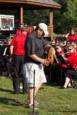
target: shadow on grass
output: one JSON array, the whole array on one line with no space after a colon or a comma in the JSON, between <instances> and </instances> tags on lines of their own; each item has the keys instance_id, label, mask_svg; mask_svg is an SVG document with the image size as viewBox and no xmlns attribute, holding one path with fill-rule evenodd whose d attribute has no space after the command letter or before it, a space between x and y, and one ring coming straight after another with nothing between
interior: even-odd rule
<instances>
[{"instance_id":1,"label":"shadow on grass","mask_svg":"<svg viewBox=\"0 0 77 115\"><path fill-rule=\"evenodd\" d=\"M3 104L16 106L19 106L24 105L18 101L14 99L7 98L3 97L0 97L0 105L2 103Z\"/></svg>"},{"instance_id":2,"label":"shadow on grass","mask_svg":"<svg viewBox=\"0 0 77 115\"><path fill-rule=\"evenodd\" d=\"M15 92L11 91L13 90L7 89L0 88L0 92L8 92L13 94Z\"/></svg>"},{"instance_id":3,"label":"shadow on grass","mask_svg":"<svg viewBox=\"0 0 77 115\"><path fill-rule=\"evenodd\" d=\"M20 107L20 106L25 108L26 110L27 115L39 115L37 114L33 114L33 111L28 109L30 108L29 107L23 103L20 102L14 99L7 98L3 97L0 97L0 105L3 104L7 106L9 105L13 107ZM14 110L14 112L15 112L15 111Z\"/></svg>"}]
</instances>

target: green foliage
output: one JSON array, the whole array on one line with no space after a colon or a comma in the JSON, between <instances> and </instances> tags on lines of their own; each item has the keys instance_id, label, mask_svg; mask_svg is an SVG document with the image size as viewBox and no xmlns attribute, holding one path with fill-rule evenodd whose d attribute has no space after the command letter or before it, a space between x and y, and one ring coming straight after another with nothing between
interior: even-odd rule
<instances>
[{"instance_id":1,"label":"green foliage","mask_svg":"<svg viewBox=\"0 0 77 115\"><path fill-rule=\"evenodd\" d=\"M69 21L69 23L68 24L73 27L76 27L77 23L77 0L68 0L67 3L67 12L64 13L64 15L67 21Z\"/></svg>"},{"instance_id":2,"label":"green foliage","mask_svg":"<svg viewBox=\"0 0 77 115\"><path fill-rule=\"evenodd\" d=\"M67 0L67 10L64 14L66 18L73 21L77 21L77 0Z\"/></svg>"},{"instance_id":3,"label":"green foliage","mask_svg":"<svg viewBox=\"0 0 77 115\"><path fill-rule=\"evenodd\" d=\"M34 10L28 10L24 11L24 23L26 23L32 25L36 25L40 22L43 22L47 24L50 23L48 21L50 20L48 19L49 15L48 17L49 13L48 11L50 10L42 9L36 9Z\"/></svg>"},{"instance_id":4,"label":"green foliage","mask_svg":"<svg viewBox=\"0 0 77 115\"><path fill-rule=\"evenodd\" d=\"M65 1L61 0L62 1L58 0L59 3L62 4L62 7L60 11L58 12L60 13L56 13L55 16L56 17L55 21L54 25L55 23L55 31L58 33L64 33L65 32L66 33L69 29L70 31L70 28L74 27L74 29L77 25L77 0L63 0Z\"/></svg>"}]
</instances>

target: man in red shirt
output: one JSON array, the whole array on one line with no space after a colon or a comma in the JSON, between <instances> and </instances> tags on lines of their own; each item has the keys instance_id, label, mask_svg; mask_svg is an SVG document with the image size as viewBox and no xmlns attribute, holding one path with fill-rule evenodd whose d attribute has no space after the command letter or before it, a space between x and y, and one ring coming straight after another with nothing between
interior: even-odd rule
<instances>
[{"instance_id":1,"label":"man in red shirt","mask_svg":"<svg viewBox=\"0 0 77 115\"><path fill-rule=\"evenodd\" d=\"M20 24L18 28L16 30L16 36L20 35L22 33L21 30L24 26L24 24Z\"/></svg>"},{"instance_id":2,"label":"man in red shirt","mask_svg":"<svg viewBox=\"0 0 77 115\"><path fill-rule=\"evenodd\" d=\"M21 34L17 36L14 37L11 43L10 48L10 53L13 57L14 68L13 83L14 93L19 94L20 90L20 75L23 75L21 74L22 70L22 67L24 62L25 50L24 49L27 35L27 32L25 27L24 26L21 30ZM22 76L23 87L23 91L25 94L25 89L26 91L25 86L24 81Z\"/></svg>"}]
</instances>

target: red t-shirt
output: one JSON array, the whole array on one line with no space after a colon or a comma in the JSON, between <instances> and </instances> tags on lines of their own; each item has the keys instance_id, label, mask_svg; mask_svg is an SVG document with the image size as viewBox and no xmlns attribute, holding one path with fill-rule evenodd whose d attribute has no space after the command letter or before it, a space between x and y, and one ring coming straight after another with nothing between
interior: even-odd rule
<instances>
[{"instance_id":1,"label":"red t-shirt","mask_svg":"<svg viewBox=\"0 0 77 115\"><path fill-rule=\"evenodd\" d=\"M16 35L20 35L21 34L21 30L19 29L16 30Z\"/></svg>"},{"instance_id":2,"label":"red t-shirt","mask_svg":"<svg viewBox=\"0 0 77 115\"><path fill-rule=\"evenodd\" d=\"M68 38L69 41L76 41L77 39L77 35L75 34L73 35L69 35Z\"/></svg>"},{"instance_id":3,"label":"red t-shirt","mask_svg":"<svg viewBox=\"0 0 77 115\"><path fill-rule=\"evenodd\" d=\"M26 39L27 34L26 36L26 34L22 34L18 36L17 36L14 38L13 39L11 43L12 46L14 46L13 50L13 54L16 55L25 55L25 49L24 51Z\"/></svg>"},{"instance_id":4,"label":"red t-shirt","mask_svg":"<svg viewBox=\"0 0 77 115\"><path fill-rule=\"evenodd\" d=\"M67 59L70 64L71 67L75 69L77 66L77 54L74 52L72 53L71 54L67 56Z\"/></svg>"},{"instance_id":5,"label":"red t-shirt","mask_svg":"<svg viewBox=\"0 0 77 115\"><path fill-rule=\"evenodd\" d=\"M66 56L67 60L70 65L70 67L74 69L77 68L77 53L75 52L72 53ZM63 64L61 63L57 66L64 68L68 68L67 64Z\"/></svg>"}]
</instances>

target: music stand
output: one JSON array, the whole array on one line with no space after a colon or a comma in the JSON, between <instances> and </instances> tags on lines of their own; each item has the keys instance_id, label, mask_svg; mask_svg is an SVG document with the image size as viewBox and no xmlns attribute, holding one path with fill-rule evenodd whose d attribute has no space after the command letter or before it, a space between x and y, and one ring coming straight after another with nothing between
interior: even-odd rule
<instances>
[{"instance_id":1,"label":"music stand","mask_svg":"<svg viewBox=\"0 0 77 115\"><path fill-rule=\"evenodd\" d=\"M67 63L63 56L61 55L57 55L57 56L61 62L63 64L67 64Z\"/></svg>"}]
</instances>

